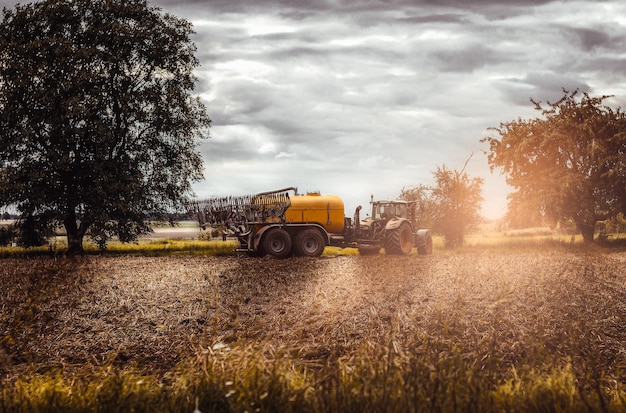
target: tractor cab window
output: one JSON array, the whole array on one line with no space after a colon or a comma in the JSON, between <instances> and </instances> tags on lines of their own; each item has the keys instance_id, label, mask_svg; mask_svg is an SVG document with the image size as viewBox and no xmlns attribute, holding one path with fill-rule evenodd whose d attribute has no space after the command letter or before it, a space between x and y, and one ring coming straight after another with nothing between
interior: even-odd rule
<instances>
[{"instance_id":1,"label":"tractor cab window","mask_svg":"<svg viewBox=\"0 0 626 413\"><path fill-rule=\"evenodd\" d=\"M374 209L373 218L377 220L388 220L394 217L393 204L378 204Z\"/></svg>"},{"instance_id":2,"label":"tractor cab window","mask_svg":"<svg viewBox=\"0 0 626 413\"><path fill-rule=\"evenodd\" d=\"M409 218L409 206L405 203L387 203L383 204L379 203L374 206L373 211L373 219L378 220L387 220L395 218Z\"/></svg>"},{"instance_id":3,"label":"tractor cab window","mask_svg":"<svg viewBox=\"0 0 626 413\"><path fill-rule=\"evenodd\" d=\"M397 204L395 205L396 209L395 214L398 218L399 217L407 218L407 205L405 204Z\"/></svg>"},{"instance_id":4,"label":"tractor cab window","mask_svg":"<svg viewBox=\"0 0 626 413\"><path fill-rule=\"evenodd\" d=\"M382 219L382 217L384 210L384 206L380 204L374 206L373 211L372 218L376 220L378 220Z\"/></svg>"}]
</instances>

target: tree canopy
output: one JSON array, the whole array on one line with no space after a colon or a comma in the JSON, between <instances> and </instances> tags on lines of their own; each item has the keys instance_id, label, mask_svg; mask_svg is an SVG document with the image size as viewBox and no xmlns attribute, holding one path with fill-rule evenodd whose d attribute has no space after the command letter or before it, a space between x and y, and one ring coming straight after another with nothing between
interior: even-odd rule
<instances>
[{"instance_id":1,"label":"tree canopy","mask_svg":"<svg viewBox=\"0 0 626 413\"><path fill-rule=\"evenodd\" d=\"M537 212L547 220L554 222L564 219L570 219L574 222L586 241L593 241L596 222L626 211L626 117L622 109L613 109L602 103L610 96L591 97L586 92L578 99L578 91L570 92L564 90L564 95L559 100L544 107L539 101L531 100L543 117L527 120L519 120L501 123L499 128L491 128L500 136L484 138L490 147L488 158L491 169L501 168L506 176L507 183L517 189L510 197L510 205L515 205L518 210L525 209Z\"/></svg>"},{"instance_id":2,"label":"tree canopy","mask_svg":"<svg viewBox=\"0 0 626 413\"><path fill-rule=\"evenodd\" d=\"M200 138L207 138L210 120L200 99L192 95L196 80L192 72L199 64L194 55L196 48L189 38L193 32L190 22L162 13L158 8L149 7L145 0L45 0L4 10L0 30L0 205L15 205L24 217L36 217L40 222L62 224L67 230L69 254L82 251L82 239L88 232L102 244L114 234L124 241L130 241L150 230L145 222L147 213L159 213L178 208L191 193L191 182L202 179L202 160L197 148Z\"/></svg>"}]
</instances>

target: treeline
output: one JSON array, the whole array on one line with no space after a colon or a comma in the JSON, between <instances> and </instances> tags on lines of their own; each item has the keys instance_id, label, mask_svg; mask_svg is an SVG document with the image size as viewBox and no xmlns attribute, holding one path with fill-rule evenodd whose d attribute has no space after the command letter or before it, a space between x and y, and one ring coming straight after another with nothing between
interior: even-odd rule
<instances>
[{"instance_id":1,"label":"treeline","mask_svg":"<svg viewBox=\"0 0 626 413\"><path fill-rule=\"evenodd\" d=\"M63 226L56 226L50 222L43 222L32 216L21 217L11 215L6 213L2 215L2 219L6 221L14 221L5 225L0 225L0 246L6 246L14 244L21 247L36 247L48 244L51 237L65 235ZM172 213L158 213L148 214L146 220L152 228L156 223L175 226L177 222L188 220L196 220L192 213L184 212L176 212Z\"/></svg>"}]
</instances>

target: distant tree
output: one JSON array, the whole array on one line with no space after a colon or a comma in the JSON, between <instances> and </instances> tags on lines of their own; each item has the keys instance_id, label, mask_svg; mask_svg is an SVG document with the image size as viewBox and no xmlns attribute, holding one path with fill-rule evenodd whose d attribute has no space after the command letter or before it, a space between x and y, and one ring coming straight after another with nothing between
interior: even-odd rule
<instances>
[{"instance_id":1,"label":"distant tree","mask_svg":"<svg viewBox=\"0 0 626 413\"><path fill-rule=\"evenodd\" d=\"M546 108L539 102L531 100L537 110L541 112L542 118L501 123L499 128L491 128L500 135L483 139L491 145L488 160L492 169L501 168L505 174L508 184L517 189L509 198L516 204L541 215L549 222L572 219L586 242L593 241L596 223L626 210L626 117L623 111L605 106L602 102L609 96L591 97L585 92L580 100L576 99L577 91L571 92L564 90L564 96L555 103L548 102Z\"/></svg>"},{"instance_id":2,"label":"distant tree","mask_svg":"<svg viewBox=\"0 0 626 413\"><path fill-rule=\"evenodd\" d=\"M0 246L5 246L10 244L13 240L17 238L18 234L16 229L14 225L10 225L6 226L0 226Z\"/></svg>"},{"instance_id":3,"label":"distant tree","mask_svg":"<svg viewBox=\"0 0 626 413\"><path fill-rule=\"evenodd\" d=\"M619 212L616 216L614 216L608 219L603 222L603 230L606 234L611 233L619 234L626 232L626 218L624 217L624 213Z\"/></svg>"},{"instance_id":4,"label":"distant tree","mask_svg":"<svg viewBox=\"0 0 626 413\"><path fill-rule=\"evenodd\" d=\"M433 228L434 222L435 220L434 215L437 209L432 194L433 187L425 185L419 185L402 189L399 198L408 201L415 201L417 204L417 211L419 226L423 228Z\"/></svg>"},{"instance_id":5,"label":"distant tree","mask_svg":"<svg viewBox=\"0 0 626 413\"><path fill-rule=\"evenodd\" d=\"M162 213L179 208L191 192L191 182L202 178L202 160L197 150L198 138L208 137L209 118L201 101L191 96L195 83L192 71L198 64L190 37L192 30L190 23L149 7L145 0L45 0L4 10L0 30L0 205L14 205L23 216L45 226L51 221L66 227L69 255L82 252L83 237L88 233L102 243L113 236L129 242L148 230L146 213Z\"/></svg>"},{"instance_id":6,"label":"distant tree","mask_svg":"<svg viewBox=\"0 0 626 413\"><path fill-rule=\"evenodd\" d=\"M450 170L444 165L434 172L435 186L422 185L403 189L400 195L401 200L418 201L421 207L421 214L423 221L420 225L430 227L437 233L443 234L447 247L457 247L462 245L466 234L477 227L482 220L480 213L482 199L482 191L483 179L478 177L472 178L463 170Z\"/></svg>"},{"instance_id":7,"label":"distant tree","mask_svg":"<svg viewBox=\"0 0 626 413\"><path fill-rule=\"evenodd\" d=\"M480 213L481 203L483 201L482 192L483 179L478 177L470 178L467 172L447 169L445 164L434 173L435 183L432 193L436 207L434 214L435 228L444 235L446 247L458 247L464 243L465 235L471 230L475 229L482 220Z\"/></svg>"},{"instance_id":8,"label":"distant tree","mask_svg":"<svg viewBox=\"0 0 626 413\"><path fill-rule=\"evenodd\" d=\"M27 215L16 223L15 228L18 232L17 236L19 245L25 247L29 247L40 246L46 244L46 238L53 232L49 222L44 215Z\"/></svg>"}]
</instances>

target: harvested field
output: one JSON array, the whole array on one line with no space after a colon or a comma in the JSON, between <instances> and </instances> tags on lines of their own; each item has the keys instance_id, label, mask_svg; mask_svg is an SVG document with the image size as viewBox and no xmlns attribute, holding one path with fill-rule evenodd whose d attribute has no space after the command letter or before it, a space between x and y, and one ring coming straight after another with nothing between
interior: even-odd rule
<instances>
[{"instance_id":1,"label":"harvested field","mask_svg":"<svg viewBox=\"0 0 626 413\"><path fill-rule=\"evenodd\" d=\"M232 374L239 353L258 351L267 362L286 359L295 371L308 371L316 377L310 387L342 366L353 370L366 359L394 354L400 364L418 358L436 372L440 363L453 359L474 375L486 371L494 383L505 382L513 371L541 371L555 367L572 369L577 377L594 374L612 379L613 385L622 390L626 382L626 254L544 252L540 253L477 253L424 256L346 256L279 260L236 257L87 257L73 261L0 259L0 373L4 384L35 374L57 369L65 374L108 365L121 369L128 367L162 378L191 360L226 360Z\"/></svg>"}]
</instances>

